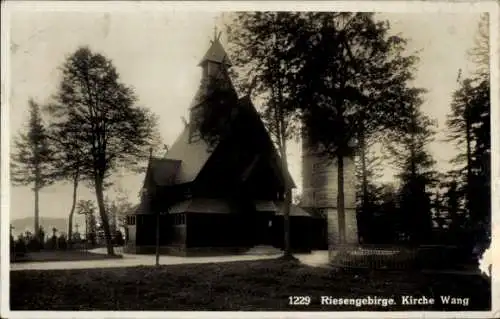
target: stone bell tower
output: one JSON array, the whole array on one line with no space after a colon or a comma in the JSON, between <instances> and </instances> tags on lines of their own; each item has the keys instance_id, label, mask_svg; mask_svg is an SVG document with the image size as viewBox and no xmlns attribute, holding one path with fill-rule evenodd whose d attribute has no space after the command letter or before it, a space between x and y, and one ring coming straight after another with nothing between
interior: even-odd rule
<instances>
[{"instance_id":1,"label":"stone bell tower","mask_svg":"<svg viewBox=\"0 0 500 319\"><path fill-rule=\"evenodd\" d=\"M337 197L338 193L337 180L338 173L336 160L330 160L324 157L319 156L308 141L307 134L303 130L302 139L302 176L303 198L302 207L307 210L315 210L320 212L327 218L328 230L328 242L329 250L334 250L340 241L339 232L339 226L337 206ZM354 245L358 244L358 234L356 212L356 188L354 156L344 157L344 197L345 215L346 235L345 233L346 244Z\"/></svg>"}]
</instances>

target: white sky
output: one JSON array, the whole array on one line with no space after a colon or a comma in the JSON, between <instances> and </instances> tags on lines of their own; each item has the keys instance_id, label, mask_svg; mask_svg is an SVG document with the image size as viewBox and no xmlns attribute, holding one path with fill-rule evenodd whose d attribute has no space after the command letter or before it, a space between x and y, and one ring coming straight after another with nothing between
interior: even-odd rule
<instances>
[{"instance_id":1,"label":"white sky","mask_svg":"<svg viewBox=\"0 0 500 319\"><path fill-rule=\"evenodd\" d=\"M11 15L10 87L10 130L13 137L27 120L28 99L32 97L43 103L55 90L59 80L58 68L64 61L65 57L73 52L81 45L88 45L92 50L100 52L113 60L123 82L134 87L142 105L146 106L159 116L161 133L165 143L171 145L182 129L181 116L187 116L187 109L198 86L201 74L197 64L208 48L217 13L212 12L174 11L170 10L153 13L87 12L16 12ZM466 51L472 47L479 17L478 13L460 13L452 14L427 12L407 14L393 13L382 14L383 18L391 21L394 32L401 33L410 40L409 51L422 50L416 84L429 90L422 110L439 121L440 130L445 129L445 116L449 112L452 92L457 88L456 80L459 67L467 71L468 65ZM40 201L40 216L61 217L66 218L71 205L71 185L58 184L42 191ZM11 219L33 216L33 194L29 187L11 188ZM431 149L440 169L446 169L448 160L454 155L454 147L438 140L445 136L441 133ZM120 184L130 195L131 201L136 202L143 175L128 175L118 178ZM297 144L290 149L290 170L300 188L300 153ZM96 199L88 189L81 189L78 199ZM389 180L393 177L388 169L383 179Z\"/></svg>"}]
</instances>

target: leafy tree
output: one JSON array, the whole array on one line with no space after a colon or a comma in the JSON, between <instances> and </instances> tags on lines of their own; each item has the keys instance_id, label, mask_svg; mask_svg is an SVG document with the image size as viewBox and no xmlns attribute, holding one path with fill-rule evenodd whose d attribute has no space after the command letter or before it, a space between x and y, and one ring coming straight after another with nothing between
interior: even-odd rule
<instances>
[{"instance_id":1,"label":"leafy tree","mask_svg":"<svg viewBox=\"0 0 500 319\"><path fill-rule=\"evenodd\" d=\"M49 244L50 249L57 249L57 236L56 234L58 230L56 229L58 228L53 227L52 230L52 236L50 238Z\"/></svg>"},{"instance_id":2,"label":"leafy tree","mask_svg":"<svg viewBox=\"0 0 500 319\"><path fill-rule=\"evenodd\" d=\"M434 140L436 122L424 114L415 106L412 114L407 123L402 128L402 130L397 131L389 135L390 139L385 146L392 162L400 171L399 176L402 182L417 178L420 174L427 184L435 181L436 173L433 169L435 162L427 149L428 145Z\"/></svg>"},{"instance_id":3,"label":"leafy tree","mask_svg":"<svg viewBox=\"0 0 500 319\"><path fill-rule=\"evenodd\" d=\"M287 142L299 133L298 109L293 92L295 85L292 79L297 58L306 52L297 52L297 37L300 33L293 33L301 28L295 19L300 17L300 13L284 12L239 12L232 15L232 24L227 29L235 72L239 88L245 94L258 98L263 104L261 116L280 154L283 169L287 169L288 165ZM291 257L289 216L292 200L292 190L291 185L286 185L285 189L284 222L284 247L285 257Z\"/></svg>"},{"instance_id":4,"label":"leafy tree","mask_svg":"<svg viewBox=\"0 0 500 319\"><path fill-rule=\"evenodd\" d=\"M447 186L447 189L443 197L444 204L449 225L449 232L451 239L455 244L459 243L459 238L457 236L464 230L466 218L465 214L466 212L461 204L461 195L459 189L458 183L455 181L450 181Z\"/></svg>"},{"instance_id":5,"label":"leafy tree","mask_svg":"<svg viewBox=\"0 0 500 319\"><path fill-rule=\"evenodd\" d=\"M67 181L72 183L72 204L69 212L68 225L68 246L71 247L73 239L73 223L77 200L78 189L80 181L87 179L88 183L91 172L85 172L84 159L90 155L90 150L87 145L83 145L79 141L84 138L85 132L80 130L75 122L71 122L64 116L56 116L50 123L48 129L48 137L54 151L52 157L53 179L57 181ZM45 106L45 111L50 114L58 112L58 105L49 104Z\"/></svg>"},{"instance_id":6,"label":"leafy tree","mask_svg":"<svg viewBox=\"0 0 500 319\"><path fill-rule=\"evenodd\" d=\"M112 172L122 167L129 169L136 170L140 167L139 163L147 159L147 149L158 142L158 137L156 129L156 119L147 109L135 106L137 99L132 88L128 87L119 81L119 76L111 61L101 54L92 52L88 47L82 47L68 57L62 68L62 79L61 84L50 109L50 113L55 123L65 123L64 127L78 129L82 134L74 133L72 140L78 149L87 151L89 155L83 158L81 171L91 182L95 190L100 215L105 236L108 254L114 254L108 218L106 212L104 191Z\"/></svg>"},{"instance_id":7,"label":"leafy tree","mask_svg":"<svg viewBox=\"0 0 500 319\"><path fill-rule=\"evenodd\" d=\"M491 137L490 116L491 112L490 97L490 58L489 23L489 14L486 13L481 15L476 35L475 44L469 54L470 59L476 66L476 71L471 79L473 83L473 90L470 102L467 106L470 110L471 134L473 142L471 163L471 177L468 181L472 185L468 185L469 205L471 222L469 227L473 230L474 236L474 240L487 246L491 239L491 182L490 178L491 174Z\"/></svg>"},{"instance_id":8,"label":"leafy tree","mask_svg":"<svg viewBox=\"0 0 500 319\"><path fill-rule=\"evenodd\" d=\"M431 196L430 187L435 186L436 180L436 173L433 168L435 162L427 149L429 143L433 141L435 133L433 129L435 125L435 121L433 121L419 110L420 104L413 104L411 115L407 118L407 122L402 125L400 130L394 132L391 136L391 141L386 145L393 163L400 170L399 177L402 183L400 194L400 209L405 221L404 226L404 230L413 244L419 244L430 237L432 228Z\"/></svg>"},{"instance_id":9,"label":"leafy tree","mask_svg":"<svg viewBox=\"0 0 500 319\"><path fill-rule=\"evenodd\" d=\"M118 246L122 246L126 243L125 242L123 235L124 234L120 231L122 230L117 229L115 233L114 234L114 243Z\"/></svg>"},{"instance_id":10,"label":"leafy tree","mask_svg":"<svg viewBox=\"0 0 500 319\"><path fill-rule=\"evenodd\" d=\"M392 184L384 183L378 189L379 196L376 205L378 215L379 215L377 224L371 224L373 235L374 233L373 239L375 243L394 243L400 238L397 238L398 232L401 228L402 219L399 212L399 201L396 187Z\"/></svg>"},{"instance_id":11,"label":"leafy tree","mask_svg":"<svg viewBox=\"0 0 500 319\"><path fill-rule=\"evenodd\" d=\"M404 113L404 108L399 105L408 95L406 81L412 78L411 69L417 60L415 56L402 56L406 41L398 36L388 37L389 24L374 22L372 14L309 12L288 13L282 12L238 13L229 30L230 42L236 43L233 47L235 62L250 80L242 86L264 101L263 114L270 132L275 132L276 141L286 168L286 141L298 131L299 122L295 120L299 117L304 125L304 138L310 139L310 144L317 147L320 154L337 159L339 171L338 205L341 242L345 237L343 186L343 158L353 154L353 139L358 138L360 123L364 124L366 135L390 128L397 124L400 114Z\"/></svg>"},{"instance_id":12,"label":"leafy tree","mask_svg":"<svg viewBox=\"0 0 500 319\"><path fill-rule=\"evenodd\" d=\"M360 239L362 238L364 243L371 243L374 239L375 234L373 224L377 214L380 213L379 200L380 200L382 188L375 183L375 179L381 177L381 158L372 151L370 150L365 150L363 156L360 156L360 160L356 162L356 202L358 225L358 231Z\"/></svg>"},{"instance_id":13,"label":"leafy tree","mask_svg":"<svg viewBox=\"0 0 500 319\"><path fill-rule=\"evenodd\" d=\"M491 229L491 210L490 206L491 200L491 149L490 104L490 86L488 80L484 80L477 84L474 96L472 117L474 123L472 126L472 134L474 141L474 146L472 150L472 163L471 198L472 202L470 205L472 222L477 225L479 233L484 232L485 236L477 239L483 241L488 241Z\"/></svg>"},{"instance_id":14,"label":"leafy tree","mask_svg":"<svg viewBox=\"0 0 500 319\"><path fill-rule=\"evenodd\" d=\"M96 208L94 202L91 200L82 200L78 201L76 210L77 214L83 215L85 216L86 230L86 240L90 242L94 246L96 242L97 234L97 223L95 215Z\"/></svg>"},{"instance_id":15,"label":"leafy tree","mask_svg":"<svg viewBox=\"0 0 500 319\"><path fill-rule=\"evenodd\" d=\"M422 91L408 87L408 81L413 78L413 68L418 59L415 55L403 56L407 41L399 36L389 36L390 25L386 22L376 22L372 13L328 13L316 12L307 14L309 17L308 40L305 45L307 53L303 65L299 67L296 77L299 81L298 98L307 132L307 136L320 154L336 160L338 171L338 183L337 209L339 213L339 234L341 244L345 242L344 175L344 158L355 154L354 140L376 134L398 128L403 120L408 118L408 107Z\"/></svg>"},{"instance_id":16,"label":"leafy tree","mask_svg":"<svg viewBox=\"0 0 500 319\"><path fill-rule=\"evenodd\" d=\"M482 79L489 79L490 75L490 52L489 29L489 13L483 13L481 15L476 35L474 47L469 51L469 56L471 60L476 66L475 77Z\"/></svg>"},{"instance_id":17,"label":"leafy tree","mask_svg":"<svg viewBox=\"0 0 500 319\"><path fill-rule=\"evenodd\" d=\"M491 194L490 181L491 164L490 119L490 90L489 79L472 78L462 81L459 89L455 92L452 103L452 109L447 121L450 133L449 140L455 143L461 151L452 162L455 167L454 173L459 183L459 192L463 194L469 228L481 242L488 242L491 224L490 198Z\"/></svg>"},{"instance_id":18,"label":"leafy tree","mask_svg":"<svg viewBox=\"0 0 500 319\"><path fill-rule=\"evenodd\" d=\"M18 239L15 244L15 257L19 256L23 256L27 251L26 241L23 237L21 233L18 237Z\"/></svg>"},{"instance_id":19,"label":"leafy tree","mask_svg":"<svg viewBox=\"0 0 500 319\"><path fill-rule=\"evenodd\" d=\"M113 237L114 237L114 233L116 232L117 226L117 220L116 216L117 210L116 203L106 196L105 201L104 199L105 205L105 209L109 220L110 230Z\"/></svg>"},{"instance_id":20,"label":"leafy tree","mask_svg":"<svg viewBox=\"0 0 500 319\"><path fill-rule=\"evenodd\" d=\"M40 226L38 230L36 240L37 238L39 248L43 248L43 247L45 240L45 231L43 227L44 226Z\"/></svg>"},{"instance_id":21,"label":"leafy tree","mask_svg":"<svg viewBox=\"0 0 500 319\"><path fill-rule=\"evenodd\" d=\"M34 209L34 231L38 233L39 227L39 193L41 189L53 183L50 166L52 151L47 136L47 132L42 120L40 107L33 99L29 99L29 119L27 127L24 132L19 132L14 142L14 150L12 154L11 167L11 180L14 185L26 186L31 185L35 196Z\"/></svg>"},{"instance_id":22,"label":"leafy tree","mask_svg":"<svg viewBox=\"0 0 500 319\"><path fill-rule=\"evenodd\" d=\"M432 200L433 220L436 224L438 229L441 231L447 227L447 221L445 216L444 215L444 210L443 197L441 193L440 192L440 188L435 191L434 197Z\"/></svg>"},{"instance_id":23,"label":"leafy tree","mask_svg":"<svg viewBox=\"0 0 500 319\"><path fill-rule=\"evenodd\" d=\"M449 141L454 143L460 149L465 149L451 161L458 167L458 174L465 172L465 182L464 187L467 202L469 206L470 198L470 189L468 185L471 185L472 173L472 146L473 142L472 137L472 127L473 123L472 114L472 104L471 102L474 90L472 82L470 79L465 79L461 84L461 88L454 93L453 99L451 107L451 112L448 116L447 121L447 125L449 129Z\"/></svg>"},{"instance_id":24,"label":"leafy tree","mask_svg":"<svg viewBox=\"0 0 500 319\"><path fill-rule=\"evenodd\" d=\"M65 234L61 234L57 239L57 245L58 249L64 250L67 249L67 240Z\"/></svg>"},{"instance_id":25,"label":"leafy tree","mask_svg":"<svg viewBox=\"0 0 500 319\"><path fill-rule=\"evenodd\" d=\"M117 224L119 228L125 228L127 224L126 222L128 214L129 215L130 214L134 207L133 203L129 201L129 196L122 187L118 187L116 190L117 195L115 200L116 204L117 212L116 214L117 218Z\"/></svg>"},{"instance_id":26,"label":"leafy tree","mask_svg":"<svg viewBox=\"0 0 500 319\"><path fill-rule=\"evenodd\" d=\"M113 221L112 225L114 226L113 233L116 233L120 228L124 228L127 232L126 221L127 215L129 215L132 210L134 205L129 201L129 197L125 192L123 188L117 187L115 190L116 195L115 199L106 198L106 208Z\"/></svg>"}]
</instances>

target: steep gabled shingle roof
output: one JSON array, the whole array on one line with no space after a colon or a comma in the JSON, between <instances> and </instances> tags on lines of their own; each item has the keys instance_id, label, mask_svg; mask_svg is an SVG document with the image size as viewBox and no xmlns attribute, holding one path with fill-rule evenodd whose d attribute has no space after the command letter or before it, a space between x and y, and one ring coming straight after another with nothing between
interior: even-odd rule
<instances>
[{"instance_id":1,"label":"steep gabled shingle roof","mask_svg":"<svg viewBox=\"0 0 500 319\"><path fill-rule=\"evenodd\" d=\"M278 171L282 173L287 183L291 188L295 188L296 186L290 173L287 168L283 166L281 162L281 158L269 134L269 133L262 120L251 100L248 96L244 96L246 97L241 98L239 104L240 108L246 111L247 114L254 117L257 128L264 131L267 137L268 143L270 148L272 148L272 154L271 154L273 165Z\"/></svg>"},{"instance_id":2,"label":"steep gabled shingle roof","mask_svg":"<svg viewBox=\"0 0 500 319\"><path fill-rule=\"evenodd\" d=\"M156 187L169 186L176 184L177 177L181 163L181 161L177 160L161 158L150 158L147 169L143 185L143 191L149 192L158 188ZM142 193L141 196L140 203L136 206L133 209L136 214L144 214L151 213L151 199L147 193Z\"/></svg>"},{"instance_id":3,"label":"steep gabled shingle roof","mask_svg":"<svg viewBox=\"0 0 500 319\"><path fill-rule=\"evenodd\" d=\"M179 169L181 165L181 161L172 159L160 158L153 158L150 160L150 164L148 168L149 172L149 178L151 178L155 185L160 186L168 186L172 185L176 183L176 178L179 172Z\"/></svg>"},{"instance_id":4,"label":"steep gabled shingle roof","mask_svg":"<svg viewBox=\"0 0 500 319\"><path fill-rule=\"evenodd\" d=\"M190 131L189 126L186 126L180 135L165 155L165 159L176 160L181 161L179 171L176 177L176 184L187 183L192 182L197 176L211 155L210 146L204 140L200 138L190 141Z\"/></svg>"},{"instance_id":5,"label":"steep gabled shingle roof","mask_svg":"<svg viewBox=\"0 0 500 319\"><path fill-rule=\"evenodd\" d=\"M179 171L176 180L176 184L192 182L197 177L217 146L211 148L203 139L189 140L190 131L187 125L181 134L166 154L164 159L177 160L181 161ZM296 187L292 177L287 168L283 169L280 157L257 111L248 97L244 97L239 100L237 107L240 114L243 113L243 116L249 115L254 117L257 128L264 131L268 138L268 142L273 151L271 157L272 164L277 170L283 174L286 181L292 188Z\"/></svg>"},{"instance_id":6,"label":"steep gabled shingle roof","mask_svg":"<svg viewBox=\"0 0 500 319\"><path fill-rule=\"evenodd\" d=\"M157 158L153 157L149 159L149 163L146 171L146 175L144 179L144 187L148 189L148 186L156 187L157 186L167 186L175 184L176 178L179 172L179 168L181 164L181 161L175 159Z\"/></svg>"}]
</instances>

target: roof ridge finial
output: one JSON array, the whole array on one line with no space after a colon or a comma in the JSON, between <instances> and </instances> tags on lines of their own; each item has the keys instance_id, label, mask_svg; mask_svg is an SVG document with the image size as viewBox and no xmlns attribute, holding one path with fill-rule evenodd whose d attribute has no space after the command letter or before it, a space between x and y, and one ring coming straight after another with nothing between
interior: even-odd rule
<instances>
[{"instance_id":1,"label":"roof ridge finial","mask_svg":"<svg viewBox=\"0 0 500 319\"><path fill-rule=\"evenodd\" d=\"M217 26L218 25L214 24L214 32L213 41L217 41L218 40L217 33Z\"/></svg>"}]
</instances>

